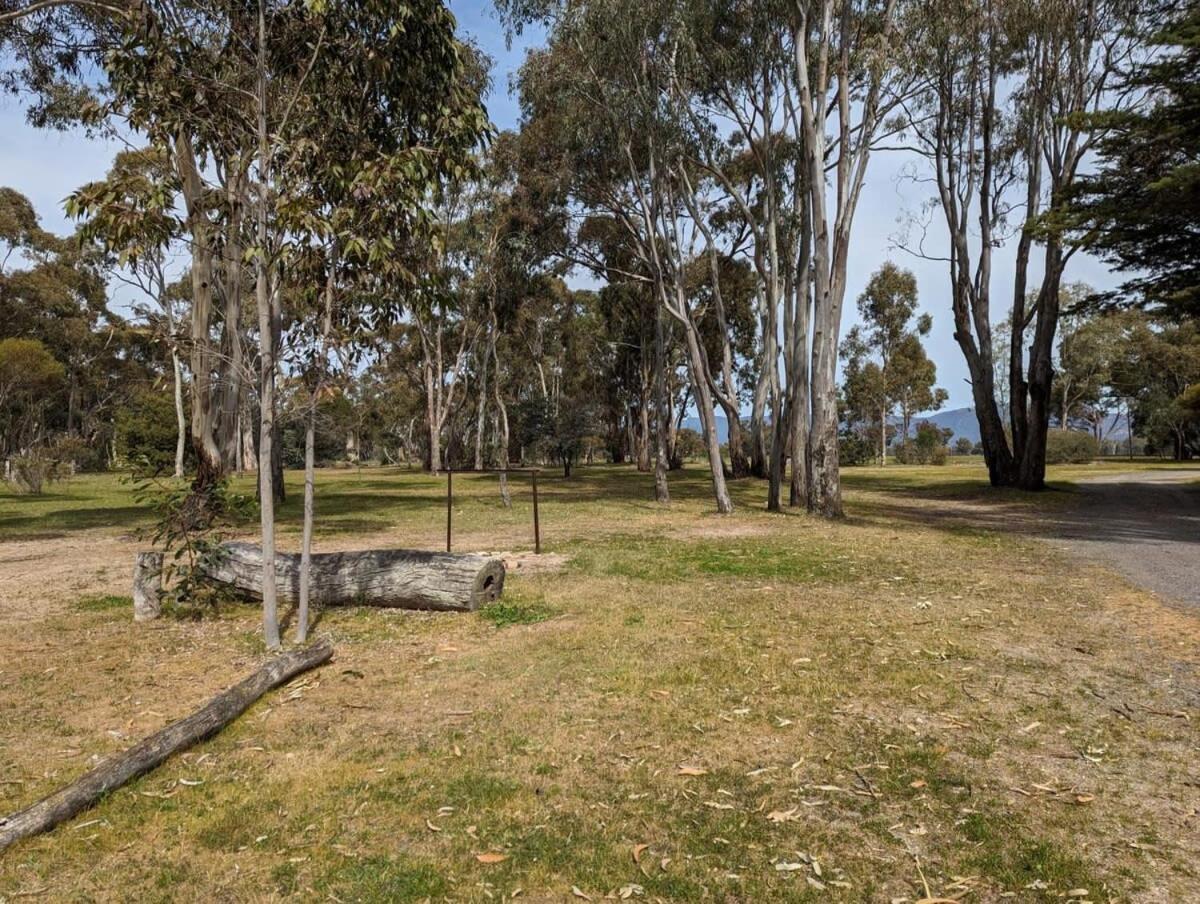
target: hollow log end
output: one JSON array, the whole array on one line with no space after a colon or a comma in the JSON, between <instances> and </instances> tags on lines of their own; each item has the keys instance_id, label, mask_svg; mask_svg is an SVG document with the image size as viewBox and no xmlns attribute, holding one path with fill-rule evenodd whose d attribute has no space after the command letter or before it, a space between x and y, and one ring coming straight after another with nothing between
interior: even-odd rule
<instances>
[{"instance_id":1,"label":"hollow log end","mask_svg":"<svg viewBox=\"0 0 1200 904\"><path fill-rule=\"evenodd\" d=\"M477 610L481 606L499 599L502 594L506 570L503 561L499 559L493 558L487 560L479 569L476 575L471 596L471 611Z\"/></svg>"}]
</instances>

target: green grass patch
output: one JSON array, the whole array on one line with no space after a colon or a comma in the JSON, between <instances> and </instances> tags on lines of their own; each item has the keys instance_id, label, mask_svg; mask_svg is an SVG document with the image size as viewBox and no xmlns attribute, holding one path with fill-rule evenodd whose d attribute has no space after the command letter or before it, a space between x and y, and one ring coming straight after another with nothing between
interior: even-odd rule
<instances>
[{"instance_id":1,"label":"green grass patch","mask_svg":"<svg viewBox=\"0 0 1200 904\"><path fill-rule=\"evenodd\" d=\"M363 902L413 902L442 899L451 891L443 871L429 863L405 856L374 856L345 862L317 880L315 889L324 897L337 900ZM286 883L288 876L276 877L277 882Z\"/></svg>"},{"instance_id":2,"label":"green grass patch","mask_svg":"<svg viewBox=\"0 0 1200 904\"><path fill-rule=\"evenodd\" d=\"M74 606L77 610L87 612L104 612L124 611L132 613L133 599L129 596L111 595L93 595L78 599Z\"/></svg>"},{"instance_id":3,"label":"green grass patch","mask_svg":"<svg viewBox=\"0 0 1200 904\"><path fill-rule=\"evenodd\" d=\"M848 558L816 541L800 545L762 539L686 541L638 536L615 537L602 546L589 542L573 543L572 566L588 575L622 577L656 582L685 580L699 577L722 578L741 580L782 580L792 582L840 582L854 576L854 565Z\"/></svg>"},{"instance_id":4,"label":"green grass patch","mask_svg":"<svg viewBox=\"0 0 1200 904\"><path fill-rule=\"evenodd\" d=\"M480 615L498 628L524 624L532 624L542 622L557 614L557 610L545 602L544 597L540 594L526 596L518 590L507 589L503 598L487 605L480 610Z\"/></svg>"}]
</instances>

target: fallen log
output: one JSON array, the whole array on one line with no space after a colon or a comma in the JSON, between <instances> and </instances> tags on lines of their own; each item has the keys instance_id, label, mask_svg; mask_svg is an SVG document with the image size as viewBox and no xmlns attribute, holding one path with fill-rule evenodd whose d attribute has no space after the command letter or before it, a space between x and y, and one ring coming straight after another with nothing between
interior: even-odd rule
<instances>
[{"instance_id":1,"label":"fallen log","mask_svg":"<svg viewBox=\"0 0 1200 904\"><path fill-rule=\"evenodd\" d=\"M183 719L174 722L125 751L108 758L78 780L19 812L0 820L0 850L21 839L47 831L98 802L103 796L131 780L152 770L171 756L214 734L236 718L266 693L302 673L327 662L333 654L333 647L327 639L311 646L275 657L247 678L212 698L204 707Z\"/></svg>"},{"instance_id":2,"label":"fallen log","mask_svg":"<svg viewBox=\"0 0 1200 904\"><path fill-rule=\"evenodd\" d=\"M310 600L325 606L356 605L413 609L473 611L484 603L500 598L506 570L502 560L482 555L467 555L395 549L312 554ZM205 579L230 586L249 597L262 598L262 554L259 546L241 542L223 543L216 561L204 568ZM299 598L300 555L276 554L276 585L279 601L295 603Z\"/></svg>"}]
</instances>

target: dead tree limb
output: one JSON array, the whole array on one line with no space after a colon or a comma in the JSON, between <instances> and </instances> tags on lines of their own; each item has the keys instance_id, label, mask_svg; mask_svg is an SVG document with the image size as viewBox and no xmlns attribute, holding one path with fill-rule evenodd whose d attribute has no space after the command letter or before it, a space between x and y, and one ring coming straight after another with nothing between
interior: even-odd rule
<instances>
[{"instance_id":1,"label":"dead tree limb","mask_svg":"<svg viewBox=\"0 0 1200 904\"><path fill-rule=\"evenodd\" d=\"M266 693L302 673L327 662L333 654L333 647L327 639L311 646L275 657L247 678L211 699L205 706L191 715L172 723L125 751L109 758L76 781L21 811L0 820L0 850L21 839L47 831L98 802L102 797L133 779L152 770L171 756L214 734L236 718Z\"/></svg>"}]
</instances>

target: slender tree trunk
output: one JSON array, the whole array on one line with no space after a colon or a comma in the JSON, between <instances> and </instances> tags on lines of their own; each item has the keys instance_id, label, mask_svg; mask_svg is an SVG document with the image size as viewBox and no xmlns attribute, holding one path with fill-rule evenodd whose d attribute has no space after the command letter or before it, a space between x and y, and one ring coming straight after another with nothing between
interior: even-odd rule
<instances>
[{"instance_id":1,"label":"slender tree trunk","mask_svg":"<svg viewBox=\"0 0 1200 904\"><path fill-rule=\"evenodd\" d=\"M790 438L790 401L781 393L777 396L772 436L772 446L770 460L767 511L773 512L781 511L781 492L784 473L784 463L787 443Z\"/></svg>"},{"instance_id":2,"label":"slender tree trunk","mask_svg":"<svg viewBox=\"0 0 1200 904\"><path fill-rule=\"evenodd\" d=\"M241 466L240 471L257 471L257 457L254 424L254 411L248 393L244 392L242 401L240 405L242 413L240 419L242 438L241 442L242 454Z\"/></svg>"},{"instance_id":3,"label":"slender tree trunk","mask_svg":"<svg viewBox=\"0 0 1200 904\"><path fill-rule=\"evenodd\" d=\"M881 407L880 412L880 466L886 466L886 449L887 445L886 438L886 429L887 411L886 407Z\"/></svg>"},{"instance_id":4,"label":"slender tree trunk","mask_svg":"<svg viewBox=\"0 0 1200 904\"><path fill-rule=\"evenodd\" d=\"M308 413L305 431L305 466L302 541L297 621L295 638L297 643L303 643L308 637L313 523L314 517L314 475L316 406L314 399Z\"/></svg>"},{"instance_id":5,"label":"slender tree trunk","mask_svg":"<svg viewBox=\"0 0 1200 904\"><path fill-rule=\"evenodd\" d=\"M505 508L511 508L511 497L508 483L507 470L509 466L510 450L510 432L506 406L501 391L500 368L495 342L491 349L495 374L493 382L498 431L499 447L498 451L499 459L498 465L503 469L500 475L500 492L502 501Z\"/></svg>"},{"instance_id":6,"label":"slender tree trunk","mask_svg":"<svg viewBox=\"0 0 1200 904\"><path fill-rule=\"evenodd\" d=\"M434 395L435 391L433 369L428 359L424 365L426 389L426 417L428 428L429 454L429 467L432 474L437 475L442 468L442 462L440 438L440 431Z\"/></svg>"},{"instance_id":7,"label":"slender tree trunk","mask_svg":"<svg viewBox=\"0 0 1200 904\"><path fill-rule=\"evenodd\" d=\"M214 367L211 337L213 313L213 229L204 206L205 185L199 171L190 136L181 131L174 139L174 156L184 198L192 255L190 272L192 295L190 330L191 409L190 432L198 468L193 483L193 493L199 505L223 474L221 457L215 434L212 374Z\"/></svg>"},{"instance_id":8,"label":"slender tree trunk","mask_svg":"<svg viewBox=\"0 0 1200 904\"><path fill-rule=\"evenodd\" d=\"M484 447L483 440L486 421L486 411L488 388L488 373L492 349L495 344L495 328L494 323L489 330L487 344L481 363L481 370L476 420L476 430L474 454L474 466L476 470L482 470L484 466Z\"/></svg>"},{"instance_id":9,"label":"slender tree trunk","mask_svg":"<svg viewBox=\"0 0 1200 904\"><path fill-rule=\"evenodd\" d=\"M225 366L225 378L217 393L220 411L219 438L224 468L237 468L238 416L243 386L244 353L242 335L242 286L243 230L249 183L247 163L243 157L226 163L228 172L226 192L229 215L225 229L226 238L222 256L223 266L225 309L223 319L222 356Z\"/></svg>"},{"instance_id":10,"label":"slender tree trunk","mask_svg":"<svg viewBox=\"0 0 1200 904\"><path fill-rule=\"evenodd\" d=\"M72 436L76 435L80 392L77 374L72 370L70 375L69 382L68 408L67 415L67 433Z\"/></svg>"},{"instance_id":11,"label":"slender tree trunk","mask_svg":"<svg viewBox=\"0 0 1200 904\"><path fill-rule=\"evenodd\" d=\"M647 472L651 470L650 431L650 394L647 390L645 378L643 376L643 385L639 404L637 438L636 458L638 471Z\"/></svg>"},{"instance_id":12,"label":"slender tree trunk","mask_svg":"<svg viewBox=\"0 0 1200 904\"><path fill-rule=\"evenodd\" d=\"M177 426L177 437L175 455L174 476L181 479L184 475L184 463L187 433L187 426L184 405L182 369L178 348L172 344L172 357L174 388L174 398Z\"/></svg>"},{"instance_id":13,"label":"slender tree trunk","mask_svg":"<svg viewBox=\"0 0 1200 904\"><path fill-rule=\"evenodd\" d=\"M725 515L733 511L733 504L726 484L723 461L721 455L719 438L716 427L712 396L704 375L703 355L696 332L690 323L685 328L685 337L689 358L692 385L705 440L713 486L713 490L718 512Z\"/></svg>"},{"instance_id":14,"label":"slender tree trunk","mask_svg":"<svg viewBox=\"0 0 1200 904\"><path fill-rule=\"evenodd\" d=\"M767 359L774 360L770 350L774 343L766 334L766 329L764 325L763 352L763 362L756 382L749 425L749 473L756 477L766 477L768 470L768 455L765 424L767 405L770 392L770 377Z\"/></svg>"},{"instance_id":15,"label":"slender tree trunk","mask_svg":"<svg viewBox=\"0 0 1200 904\"><path fill-rule=\"evenodd\" d=\"M668 406L666 378L666 344L664 314L661 305L656 305L655 322L654 357L655 442L655 460L654 464L655 494L656 501L663 504L671 502L668 482L668 473L670 466L670 454L668 446L668 433L672 420Z\"/></svg>"},{"instance_id":16,"label":"slender tree trunk","mask_svg":"<svg viewBox=\"0 0 1200 904\"><path fill-rule=\"evenodd\" d=\"M260 515L263 561L263 621L264 639L268 649L279 649L280 643L275 574L275 526L274 509L275 499L273 454L275 433L275 340L267 255L267 193L269 189L269 143L266 114L267 94L266 63L266 33L264 0L258 0L258 105L257 120L259 147L259 191L256 208L256 233L258 249L255 259L256 289L259 329L261 389L260 396L261 417L259 459L260 499Z\"/></svg>"}]
</instances>

